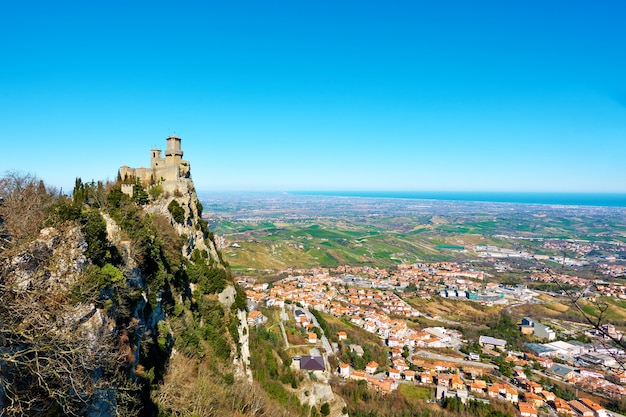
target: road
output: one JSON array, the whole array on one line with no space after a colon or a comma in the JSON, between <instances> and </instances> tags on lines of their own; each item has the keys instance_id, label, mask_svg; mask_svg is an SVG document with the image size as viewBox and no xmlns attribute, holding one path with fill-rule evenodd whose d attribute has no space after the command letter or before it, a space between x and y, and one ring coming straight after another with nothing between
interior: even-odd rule
<instances>
[{"instance_id":1,"label":"road","mask_svg":"<svg viewBox=\"0 0 626 417\"><path fill-rule=\"evenodd\" d=\"M284 306L283 306L280 314L281 318L279 322L279 327L280 325L281 332L284 338L285 344L285 349L289 349L289 344L285 329L283 323L283 321L288 319L288 316L284 309Z\"/></svg>"},{"instance_id":2,"label":"road","mask_svg":"<svg viewBox=\"0 0 626 417\"><path fill-rule=\"evenodd\" d=\"M333 354L333 350L323 330L319 324L316 318L308 309L309 308L304 308L305 313L309 318L315 327L319 328L321 332L321 337L322 345L326 351L327 355Z\"/></svg>"}]
</instances>

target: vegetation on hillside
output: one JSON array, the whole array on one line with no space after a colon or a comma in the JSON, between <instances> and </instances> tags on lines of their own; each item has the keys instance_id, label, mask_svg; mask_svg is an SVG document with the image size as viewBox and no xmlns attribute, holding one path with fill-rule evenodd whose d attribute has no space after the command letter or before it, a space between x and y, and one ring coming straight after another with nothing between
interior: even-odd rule
<instances>
[{"instance_id":1,"label":"vegetation on hillside","mask_svg":"<svg viewBox=\"0 0 626 417\"><path fill-rule=\"evenodd\" d=\"M3 395L0 401L3 415L84 415L97 410L114 415L190 415L176 403L168 401L160 392L182 382L173 380L171 361L179 355L182 362L202 369L211 363L214 384L225 387L233 384L233 372L227 365L237 352L237 317L231 312L246 308L245 293L233 283L230 272L219 259L213 259L206 250L195 250L189 258L182 256L188 238L178 235L167 215L147 213L142 207L154 200L167 197L161 192L148 192L136 184L133 196L122 194L119 183L83 182L77 178L72 199L58 193L33 176L11 173L0 179L0 320L2 326L0 354L0 377ZM239 406L243 415L262 415L271 408L267 399L262 396L246 397L238 404L222 402L217 410L212 399L207 397L198 407L211 405L213 412L204 415L229 415ZM235 302L229 310L215 298L228 284L237 287ZM205 222L196 222L208 246L214 246ZM109 240L108 222L120 229L117 243ZM205 382L201 374L186 384L188 389ZM170 215L179 224L181 207ZM257 406L244 408L245 398Z\"/></svg>"}]
</instances>

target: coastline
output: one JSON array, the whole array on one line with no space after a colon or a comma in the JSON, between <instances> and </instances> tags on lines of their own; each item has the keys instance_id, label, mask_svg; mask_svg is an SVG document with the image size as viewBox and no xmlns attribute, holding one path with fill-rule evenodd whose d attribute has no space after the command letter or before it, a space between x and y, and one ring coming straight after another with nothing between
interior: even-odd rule
<instances>
[{"instance_id":1,"label":"coastline","mask_svg":"<svg viewBox=\"0 0 626 417\"><path fill-rule=\"evenodd\" d=\"M564 206L613 207L620 208L626 208L626 193L560 193L538 192L476 192L430 191L426 192L414 191L290 191L289 194L304 196L320 196L403 199L422 200L449 201L478 202L525 204L532 204Z\"/></svg>"}]
</instances>

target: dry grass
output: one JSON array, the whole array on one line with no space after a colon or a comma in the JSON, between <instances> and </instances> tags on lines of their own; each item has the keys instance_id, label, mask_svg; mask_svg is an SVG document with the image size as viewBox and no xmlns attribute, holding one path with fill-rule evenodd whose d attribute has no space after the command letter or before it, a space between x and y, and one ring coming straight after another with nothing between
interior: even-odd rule
<instances>
[{"instance_id":1,"label":"dry grass","mask_svg":"<svg viewBox=\"0 0 626 417\"><path fill-rule=\"evenodd\" d=\"M200 362L180 354L174 354L171 358L168 370L163 382L154 393L154 400L160 408L166 410L173 416L181 416L198 415L210 417L214 416L269 417L287 417L295 415L268 398L266 393L255 383L249 384L244 381L236 381L231 384L224 381L214 363Z\"/></svg>"},{"instance_id":2,"label":"dry grass","mask_svg":"<svg viewBox=\"0 0 626 417\"><path fill-rule=\"evenodd\" d=\"M528 316L530 315L537 318L563 318L563 314L569 311L571 307L565 304L556 301L542 304L526 304L513 308L514 314L521 316Z\"/></svg>"},{"instance_id":3,"label":"dry grass","mask_svg":"<svg viewBox=\"0 0 626 417\"><path fill-rule=\"evenodd\" d=\"M497 306L487 307L475 302L467 301L461 301L445 299L434 297L429 300L418 298L413 298L408 300L413 306L421 312L430 314L433 316L439 316L453 320L466 320L479 321L485 319L490 316L497 314L501 311L502 306Z\"/></svg>"}]
</instances>

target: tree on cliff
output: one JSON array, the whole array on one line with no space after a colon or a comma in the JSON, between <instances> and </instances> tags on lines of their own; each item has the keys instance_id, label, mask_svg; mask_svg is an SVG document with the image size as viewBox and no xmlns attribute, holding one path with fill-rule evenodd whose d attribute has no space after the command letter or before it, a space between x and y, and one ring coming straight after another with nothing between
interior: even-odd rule
<instances>
[{"instance_id":1,"label":"tree on cliff","mask_svg":"<svg viewBox=\"0 0 626 417\"><path fill-rule=\"evenodd\" d=\"M47 188L43 181L30 174L25 175L15 172L8 172L0 181L0 215L11 241L15 241L34 236L38 233L47 215L47 209L55 200L58 196L56 190ZM9 240L5 237L5 244Z\"/></svg>"},{"instance_id":2,"label":"tree on cliff","mask_svg":"<svg viewBox=\"0 0 626 417\"><path fill-rule=\"evenodd\" d=\"M31 175L11 173L0 179L0 218L4 226L4 245L0 246L0 358L0 414L9 416L42 415L79 416L95 410L110 410L112 415L116 413L135 413L139 405L137 388L124 372L124 350L117 335L98 323L99 312L94 306L98 300L81 293L81 300L77 301L73 283L83 278L80 256L82 234L79 230L88 228L98 220L92 212L85 217L86 224L80 224L81 211L74 209L70 200L47 188L43 182ZM86 251L87 256L100 257L103 251L93 252L98 246L94 239L87 240L92 252ZM45 234L39 233L45 226L55 226Z\"/></svg>"}]
</instances>

